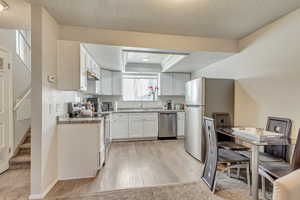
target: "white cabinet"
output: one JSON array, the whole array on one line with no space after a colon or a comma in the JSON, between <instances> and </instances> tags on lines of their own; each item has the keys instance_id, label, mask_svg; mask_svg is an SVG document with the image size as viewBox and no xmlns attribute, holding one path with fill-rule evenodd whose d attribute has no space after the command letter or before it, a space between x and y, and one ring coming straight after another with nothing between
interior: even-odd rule
<instances>
[{"instance_id":1,"label":"white cabinet","mask_svg":"<svg viewBox=\"0 0 300 200\"><path fill-rule=\"evenodd\" d=\"M160 90L159 95L162 96L171 96L169 95L176 96L184 96L185 94L185 83L190 80L190 74L188 73L160 73L159 80L159 86Z\"/></svg>"},{"instance_id":2,"label":"white cabinet","mask_svg":"<svg viewBox=\"0 0 300 200\"><path fill-rule=\"evenodd\" d=\"M122 72L114 71L112 73L112 94L117 96L121 96L122 94Z\"/></svg>"},{"instance_id":3,"label":"white cabinet","mask_svg":"<svg viewBox=\"0 0 300 200\"><path fill-rule=\"evenodd\" d=\"M150 137L148 138L158 137L158 113L145 113L144 116L143 137L145 138Z\"/></svg>"},{"instance_id":4,"label":"white cabinet","mask_svg":"<svg viewBox=\"0 0 300 200\"><path fill-rule=\"evenodd\" d=\"M129 138L142 138L143 136L143 122L144 124L143 114L137 113L132 113L130 114L129 115Z\"/></svg>"},{"instance_id":5,"label":"white cabinet","mask_svg":"<svg viewBox=\"0 0 300 200\"><path fill-rule=\"evenodd\" d=\"M112 132L112 138L116 140L121 139L126 140L135 139L150 138L154 138L158 137L158 113L132 113L126 114L114 113L113 115Z\"/></svg>"},{"instance_id":6,"label":"white cabinet","mask_svg":"<svg viewBox=\"0 0 300 200\"><path fill-rule=\"evenodd\" d=\"M177 115L177 135L178 137L182 137L184 136L185 128L185 113L183 112L178 112Z\"/></svg>"},{"instance_id":7,"label":"white cabinet","mask_svg":"<svg viewBox=\"0 0 300 200\"><path fill-rule=\"evenodd\" d=\"M165 95L163 96L173 95L172 91L173 89L173 74L171 73L160 73L159 78L159 85L160 91L159 89L159 93L161 96Z\"/></svg>"},{"instance_id":8,"label":"white cabinet","mask_svg":"<svg viewBox=\"0 0 300 200\"><path fill-rule=\"evenodd\" d=\"M112 89L112 71L104 69L101 69L101 78L100 76L101 82L101 95L111 95L113 94Z\"/></svg>"},{"instance_id":9,"label":"white cabinet","mask_svg":"<svg viewBox=\"0 0 300 200\"><path fill-rule=\"evenodd\" d=\"M59 40L58 42L57 57L58 55L57 80L57 85L58 89L67 90L78 90L87 91L87 74L86 61L85 63L86 57L86 52L80 44L79 42Z\"/></svg>"},{"instance_id":10,"label":"white cabinet","mask_svg":"<svg viewBox=\"0 0 300 200\"><path fill-rule=\"evenodd\" d=\"M99 170L102 166L104 161L104 131L103 129L104 123L102 119L99 123L87 123L65 124L59 124L58 127L58 160L58 179L61 180L96 177L98 168Z\"/></svg>"},{"instance_id":11,"label":"white cabinet","mask_svg":"<svg viewBox=\"0 0 300 200\"><path fill-rule=\"evenodd\" d=\"M186 81L187 83L190 79L190 74L186 73L174 73L173 76L173 95L180 96L184 96L185 94L185 87Z\"/></svg>"},{"instance_id":12,"label":"white cabinet","mask_svg":"<svg viewBox=\"0 0 300 200\"><path fill-rule=\"evenodd\" d=\"M118 114L113 114L112 127L112 139L125 139L129 138L129 118L128 114L120 114L116 113Z\"/></svg>"}]
</instances>

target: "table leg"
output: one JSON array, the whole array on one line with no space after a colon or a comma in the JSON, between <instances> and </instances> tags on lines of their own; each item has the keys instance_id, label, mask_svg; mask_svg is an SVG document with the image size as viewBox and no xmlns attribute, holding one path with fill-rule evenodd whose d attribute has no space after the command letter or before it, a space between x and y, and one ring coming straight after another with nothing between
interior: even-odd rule
<instances>
[{"instance_id":1,"label":"table leg","mask_svg":"<svg viewBox=\"0 0 300 200\"><path fill-rule=\"evenodd\" d=\"M258 180L259 176L258 171L258 163L259 155L258 146L254 145L252 145L252 154L251 158L252 172L252 199L254 200L258 200L259 195L258 190Z\"/></svg>"}]
</instances>

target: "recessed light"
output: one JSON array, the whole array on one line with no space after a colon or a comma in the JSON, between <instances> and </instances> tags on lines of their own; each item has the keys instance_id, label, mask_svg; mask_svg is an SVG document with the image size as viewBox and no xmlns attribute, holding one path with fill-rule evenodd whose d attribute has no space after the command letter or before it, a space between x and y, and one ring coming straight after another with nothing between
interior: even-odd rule
<instances>
[{"instance_id":1,"label":"recessed light","mask_svg":"<svg viewBox=\"0 0 300 200\"><path fill-rule=\"evenodd\" d=\"M144 63L145 62L149 61L149 59L147 58L143 58Z\"/></svg>"},{"instance_id":2,"label":"recessed light","mask_svg":"<svg viewBox=\"0 0 300 200\"><path fill-rule=\"evenodd\" d=\"M5 1L1 0L0 1L0 12L4 11L4 10L8 9L9 6L8 5Z\"/></svg>"}]
</instances>

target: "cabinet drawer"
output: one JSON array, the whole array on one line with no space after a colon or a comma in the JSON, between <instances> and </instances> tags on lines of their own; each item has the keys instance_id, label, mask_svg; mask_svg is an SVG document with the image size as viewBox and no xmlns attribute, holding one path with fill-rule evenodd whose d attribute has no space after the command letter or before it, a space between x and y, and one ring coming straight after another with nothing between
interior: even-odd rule
<instances>
[{"instance_id":1,"label":"cabinet drawer","mask_svg":"<svg viewBox=\"0 0 300 200\"><path fill-rule=\"evenodd\" d=\"M124 119L128 118L129 115L124 113L115 113L117 114L113 114L113 118L114 120L117 119Z\"/></svg>"},{"instance_id":2,"label":"cabinet drawer","mask_svg":"<svg viewBox=\"0 0 300 200\"><path fill-rule=\"evenodd\" d=\"M158 118L158 113L146 113L143 115L144 119L145 120L157 120Z\"/></svg>"}]
</instances>

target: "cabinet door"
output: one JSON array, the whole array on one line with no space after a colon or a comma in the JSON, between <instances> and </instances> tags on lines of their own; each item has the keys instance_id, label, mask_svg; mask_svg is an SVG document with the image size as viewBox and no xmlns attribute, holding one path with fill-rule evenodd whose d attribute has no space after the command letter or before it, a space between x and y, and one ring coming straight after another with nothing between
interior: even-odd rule
<instances>
[{"instance_id":1,"label":"cabinet door","mask_svg":"<svg viewBox=\"0 0 300 200\"><path fill-rule=\"evenodd\" d=\"M128 115L123 115L121 116L113 117L114 119L112 121L112 139L127 139L129 136L128 118Z\"/></svg>"},{"instance_id":2,"label":"cabinet door","mask_svg":"<svg viewBox=\"0 0 300 200\"><path fill-rule=\"evenodd\" d=\"M160 93L158 93L162 96L167 95L173 95L173 91L172 93L173 87L173 77L172 73L160 73L160 81L159 79L160 83L159 82Z\"/></svg>"},{"instance_id":3,"label":"cabinet door","mask_svg":"<svg viewBox=\"0 0 300 200\"><path fill-rule=\"evenodd\" d=\"M108 70L102 69L101 70L101 94L104 95L112 95L112 72Z\"/></svg>"},{"instance_id":4,"label":"cabinet door","mask_svg":"<svg viewBox=\"0 0 300 200\"><path fill-rule=\"evenodd\" d=\"M85 91L87 90L87 55L88 55L86 51L82 46L80 49L80 90Z\"/></svg>"},{"instance_id":5,"label":"cabinet door","mask_svg":"<svg viewBox=\"0 0 300 200\"><path fill-rule=\"evenodd\" d=\"M122 94L122 73L120 72L112 72L112 91L113 95L117 95L121 96Z\"/></svg>"},{"instance_id":6,"label":"cabinet door","mask_svg":"<svg viewBox=\"0 0 300 200\"><path fill-rule=\"evenodd\" d=\"M178 112L177 115L177 136L184 136L185 128L185 113L183 112Z\"/></svg>"},{"instance_id":7,"label":"cabinet door","mask_svg":"<svg viewBox=\"0 0 300 200\"><path fill-rule=\"evenodd\" d=\"M190 74L186 73L174 73L173 76L173 93L174 95L183 96L185 95L185 83L190 80Z\"/></svg>"},{"instance_id":8,"label":"cabinet door","mask_svg":"<svg viewBox=\"0 0 300 200\"><path fill-rule=\"evenodd\" d=\"M129 117L129 138L142 138L143 136L143 118L142 114L130 114Z\"/></svg>"},{"instance_id":9,"label":"cabinet door","mask_svg":"<svg viewBox=\"0 0 300 200\"><path fill-rule=\"evenodd\" d=\"M66 41L60 40L59 42L58 40L57 59L58 63L57 72L57 85L58 89L67 90L86 90L86 74L84 74L85 71L83 61L84 63L84 55L82 58L81 53L80 43L78 42L70 41Z\"/></svg>"},{"instance_id":10,"label":"cabinet door","mask_svg":"<svg viewBox=\"0 0 300 200\"><path fill-rule=\"evenodd\" d=\"M144 122L143 133L143 137L158 137L158 114L156 113L149 113L144 114Z\"/></svg>"}]
</instances>

